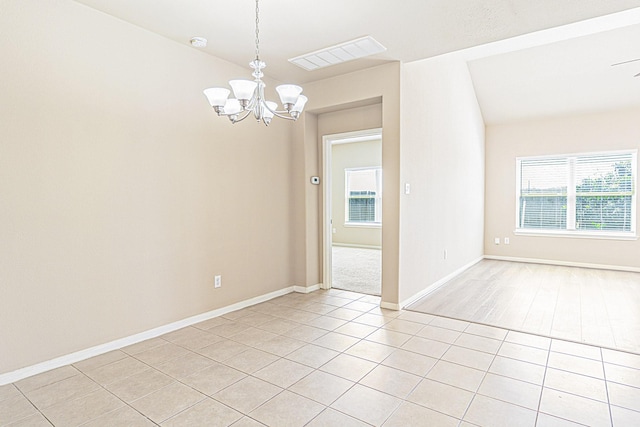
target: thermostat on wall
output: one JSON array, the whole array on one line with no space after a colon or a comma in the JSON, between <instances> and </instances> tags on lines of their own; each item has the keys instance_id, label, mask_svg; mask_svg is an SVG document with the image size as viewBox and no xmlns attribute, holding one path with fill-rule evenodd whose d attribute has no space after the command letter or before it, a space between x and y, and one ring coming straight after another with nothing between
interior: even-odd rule
<instances>
[{"instance_id":1,"label":"thermostat on wall","mask_svg":"<svg viewBox=\"0 0 640 427\"><path fill-rule=\"evenodd\" d=\"M310 179L311 183L315 185L319 185L320 183L320 177L314 176Z\"/></svg>"}]
</instances>

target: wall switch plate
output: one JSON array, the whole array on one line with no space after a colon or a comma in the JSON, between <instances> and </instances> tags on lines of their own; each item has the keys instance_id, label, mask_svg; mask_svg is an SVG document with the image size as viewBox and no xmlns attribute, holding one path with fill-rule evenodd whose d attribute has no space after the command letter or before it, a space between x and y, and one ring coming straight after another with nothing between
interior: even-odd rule
<instances>
[{"instance_id":1,"label":"wall switch plate","mask_svg":"<svg viewBox=\"0 0 640 427\"><path fill-rule=\"evenodd\" d=\"M216 288L220 288L221 286L221 277L220 275L216 275L214 279L214 287Z\"/></svg>"},{"instance_id":2,"label":"wall switch plate","mask_svg":"<svg viewBox=\"0 0 640 427\"><path fill-rule=\"evenodd\" d=\"M411 190L410 186L410 183L405 183L405 194L409 195Z\"/></svg>"},{"instance_id":3,"label":"wall switch plate","mask_svg":"<svg viewBox=\"0 0 640 427\"><path fill-rule=\"evenodd\" d=\"M445 248L443 254L443 259L446 260L448 255L447 251Z\"/></svg>"},{"instance_id":4,"label":"wall switch plate","mask_svg":"<svg viewBox=\"0 0 640 427\"><path fill-rule=\"evenodd\" d=\"M510 244L510 240L509 237L505 237L504 239L504 243L505 245L509 245Z\"/></svg>"},{"instance_id":5,"label":"wall switch plate","mask_svg":"<svg viewBox=\"0 0 640 427\"><path fill-rule=\"evenodd\" d=\"M494 239L494 243L497 245L501 244L500 243L500 239L501 238L497 237Z\"/></svg>"}]
</instances>

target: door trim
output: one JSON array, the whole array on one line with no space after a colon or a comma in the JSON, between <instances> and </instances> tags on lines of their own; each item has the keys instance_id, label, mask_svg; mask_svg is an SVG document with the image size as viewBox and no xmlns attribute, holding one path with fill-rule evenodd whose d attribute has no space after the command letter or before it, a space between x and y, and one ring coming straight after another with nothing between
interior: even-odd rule
<instances>
[{"instance_id":1,"label":"door trim","mask_svg":"<svg viewBox=\"0 0 640 427\"><path fill-rule=\"evenodd\" d=\"M365 130L326 135L322 135L322 159L323 169L322 204L323 206L322 213L323 277L321 289L331 289L332 285L332 206L331 202L332 166L332 146L334 145L382 139L382 128L375 128Z\"/></svg>"}]
</instances>

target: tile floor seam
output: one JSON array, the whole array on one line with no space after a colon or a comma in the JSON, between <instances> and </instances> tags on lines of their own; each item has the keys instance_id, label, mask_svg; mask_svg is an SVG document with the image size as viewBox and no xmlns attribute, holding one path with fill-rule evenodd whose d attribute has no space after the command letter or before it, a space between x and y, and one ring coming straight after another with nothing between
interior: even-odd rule
<instances>
[{"instance_id":1,"label":"tile floor seam","mask_svg":"<svg viewBox=\"0 0 640 427\"><path fill-rule=\"evenodd\" d=\"M611 406L609 403L602 400L594 399L594 398L579 394L569 391L552 387L546 385L542 388L555 391L574 396L594 402L606 404L609 406ZM614 405L612 406L616 406L618 405Z\"/></svg>"},{"instance_id":2,"label":"tile floor seam","mask_svg":"<svg viewBox=\"0 0 640 427\"><path fill-rule=\"evenodd\" d=\"M542 397L545 390L551 390L555 391L556 389L547 384L550 360L552 353L551 349L553 344L553 340L549 340L549 348L542 350L538 346L523 344L514 338L511 342L509 339L509 331L517 332L532 336L540 336L540 335L517 331L511 329L497 328L498 329L504 329L506 332L502 338L488 337L471 332L472 325L481 325L480 323L472 322L464 322L468 324L462 330L456 329L451 329L440 326L446 324L446 322L441 322L437 325L432 325L430 326L441 328L450 331L458 332L459 334L456 340L460 338L463 334L467 334L470 336L485 338L495 340L501 342L495 352L484 351L468 346L467 347L458 344L454 341L453 343L430 338L422 337L418 334L425 329L427 325L429 325L439 318L446 319L448 318L441 316L434 316L427 321L425 317L425 322L414 321L417 317L408 316L405 318L401 318L402 314L409 312L405 310L401 310L396 316L389 316L384 312L381 313L379 308L374 307L366 311L361 312L359 316L351 320L345 322L344 324L333 329L315 328L317 329L321 329L325 332L324 336L330 333L338 334L335 336L341 336L351 338L356 341L349 345L341 351L334 353L336 355L329 354L330 358L326 360L319 366L310 366L305 363L302 363L292 359L288 359L287 357L301 348L312 345L313 346L318 346L329 351L336 351L329 347L325 347L320 345L316 342L319 337L312 341L303 341L288 337L285 332L276 332L266 331L275 336L265 340L265 342L271 339L275 339L278 337L284 337L298 342L302 346L297 349L289 352L283 355L271 353L260 348L263 341L256 341L249 344L245 344L234 339L234 335L240 334L244 333L241 331L235 334L228 337L220 337L222 339L227 340L230 342L241 344L247 346L240 354L252 350L259 355L263 353L269 355L269 359L274 358L270 362L254 371L250 373L240 371L243 377L237 379L218 390L216 390L216 393L222 391L247 378L252 378L256 380L262 381L279 389L278 393L258 405L258 407L254 408L249 411L245 412L218 400L211 394L207 394L188 384L184 380L184 378L190 376L195 375L207 369L207 367L197 369L187 375L183 375L179 373L171 374L166 374L161 370L139 358L139 354L166 344L170 344L188 352L187 354L200 356L207 359L212 363L209 367L216 364L233 369L237 369L227 363L235 357L234 355L222 361L216 360L209 356L200 352L202 348L188 348L185 343L176 343L166 338L162 338L162 336L156 337L164 343L150 348L141 352L137 352L134 354L129 353L123 349L120 350L127 356L120 359L112 361L103 365L96 366L94 369L99 369L120 362L126 358L130 358L140 363L145 366L145 370L152 370L163 375L167 375L171 380L170 384L159 388L161 389L172 384L178 383L196 393L198 393L200 399L193 403L192 403L187 407L180 410L162 422L164 422L185 412L190 410L195 406L200 404L204 401L212 400L222 405L226 408L228 408L240 413L242 417L246 417L249 419L254 419L248 414L254 411L270 402L278 396L283 397L282 395L285 391L293 394L301 398L307 399L311 402L314 402L322 408L319 413L314 416L309 422L317 418L321 414L329 409L342 413L347 416L352 417L354 416L330 407L337 401L347 393L353 390L354 387L358 386L376 393L395 399L389 402L398 401L397 405L390 411L386 417L381 423L388 422L400 409L406 403L411 402L408 398L416 389L421 382L427 380L432 381L452 387L464 391L465 389L449 384L446 376L441 379L428 379L427 377L437 365L439 362L446 362L449 364L458 366L470 369L474 369L480 372L482 372L481 379L474 391L471 399L465 408L461 418L453 417L459 420L458 425L469 422L463 420L469 413L470 408L474 401L478 399L480 396L487 399L490 399L520 408L524 408L529 410L529 408L520 404L513 403L503 399L490 396L490 395L480 391L480 389L489 376L489 373L498 377L505 378L516 381L521 381L540 387L540 394L538 401L535 421L538 422L540 413L560 419L569 419L564 415L560 416L541 411L542 407ZM320 370L324 366L339 356L346 356L355 358L351 360L358 360L366 362L372 367L360 378L356 381L349 380L339 375L337 377L353 382L349 386L330 402L327 404L320 402L313 398L308 397L303 394L296 392L290 389L304 379L317 372L325 372ZM404 373L412 375L416 375L416 372L409 371L389 365L384 364L387 360L395 354L399 354L400 351L417 356L428 358L424 360L432 359L435 362L429 366L425 371L417 375L420 379L407 393L403 398L384 390L384 385L379 386L381 389L376 388L377 386L375 382L370 383L373 385L365 385L363 382L373 371L381 367L392 369L400 373ZM490 372L491 369L494 365L499 356L504 359L513 360L521 363L532 364L519 357L518 354L512 354L511 357L502 355L498 355L505 343L508 343L524 347L525 348L530 348L542 351L546 351L546 361L544 365L535 363L531 366L537 366L544 369L542 377L542 384L536 384L533 382L525 381L518 378L513 378L502 373ZM381 330L383 330L406 336L410 338L418 337L445 345L448 349L438 357L435 358L424 354L395 345L389 345L384 342L373 341L373 339L367 339L373 334ZM273 365L279 362L288 360L297 363L299 363L304 366L311 369L307 374L297 379L294 383L284 387L282 387L270 381L264 380L254 375L261 370ZM594 346L599 348L600 359L599 361L603 371L603 378L598 378L576 372L573 372L565 369L555 368L559 371L568 372L575 375L604 381L606 398L606 402L604 401L581 395L579 392L570 392L559 390L559 391L568 395L575 396L588 401L598 402L602 404L606 404L607 406L609 417L609 422L613 424L613 414L612 407L621 408L635 413L640 411L636 411L635 409L625 408L624 406L614 405L611 404L611 399L610 395L611 393L609 385L618 382L614 381L609 381L607 378L607 373L604 368L606 364L604 352L605 347L599 346ZM375 329L362 337L349 335L339 332L334 331L344 325L345 326L351 324L361 324L357 321L358 317L365 315L378 316L382 319L391 319L388 321L392 321L395 319L401 320L403 322L397 322L389 328L385 328L384 324L379 326L375 325L368 325L365 323L362 325L370 326ZM448 351L454 347L459 349L463 349L472 352L476 351L486 355L491 355L491 360L487 367L483 369L472 368L463 362L446 360L444 358ZM104 385L100 384L98 381L94 380L84 372L72 365L68 365L77 371L70 377L65 378L48 383L34 389L34 391L50 385L52 385L68 379L79 374L87 378L100 389L107 392L111 396L115 398L121 406L117 408L100 415L100 417L119 411L126 407L134 410L138 415L142 416L149 421L149 418L141 412L134 408L132 405L121 399L107 388L111 384L116 381L112 381ZM378 350L375 345L369 347L370 351L378 351L370 354L371 358L367 358L368 354L361 351L360 355L346 353L351 350L356 346L364 342L382 345L383 346L391 347L386 350L382 347ZM301 322L288 320L286 316L277 319L287 320L295 324L293 328L294 330L302 327L312 327L313 321L317 319L328 318L333 318L332 316L325 314L304 322ZM49 422L51 422L44 414L26 395L20 388L14 385L15 388L20 394L31 406L36 412L25 417L21 418L22 419L38 414L43 417ZM617 363L609 363L612 365L630 369L634 371L639 370L639 369L633 366L626 366L636 362L632 359L628 363L625 361L629 360L616 356L614 359L615 353L614 356L608 356ZM296 302L317 302L321 303L321 300L317 298L305 298L301 297L299 298L291 298L290 307L301 311L305 311L304 309L296 308ZM552 352L569 356L592 361L598 361L593 357L583 357L584 354L592 354L587 352L588 353L573 354L569 349L568 351ZM256 313L260 312L257 310L248 310L244 309L243 316L234 316L232 315L228 318L224 320L235 321L244 317L251 316L251 312ZM176 361L182 356L173 357L154 364L159 365ZM451 415L441 412L420 404L412 402L412 403L423 408L443 414L450 417ZM93 392L89 392L69 400L65 400L64 402L74 401L82 398ZM128 373L117 381L125 380L138 374L139 372L132 374ZM367 297L361 296L354 299L354 295L350 295L352 303ZM207 334L211 334L215 336L219 336L208 330L198 329L196 325L193 325L195 329L206 332ZM261 328L250 322L247 322L248 328L256 328L262 330ZM559 342L569 342L567 343L575 342L570 340L553 338ZM136 397L136 401L145 397L154 392L154 390L142 396ZM621 383L622 385L636 389L635 385L631 385ZM363 319L364 320L368 320L376 322L375 318ZM260 319L257 316L254 320L248 319L254 322ZM572 347L562 346L565 350ZM159 425L151 420L150 421L154 425ZM176 335L178 341L180 341L179 335ZM333 375L335 374L327 373L327 375ZM85 421L86 424L92 421ZM386 351L390 351L385 356ZM517 366L526 366L524 365L514 365ZM216 343L212 343L211 345L216 345ZM189 335L188 331L185 336ZM622 353L630 353L624 351ZM393 407L390 403L389 407ZM361 418L354 417L359 420ZM454 324L449 325L454 327ZM364 305L362 308L366 308ZM309 313L319 314L311 312ZM513 342L514 339L517 342ZM405 360L411 360L410 358ZM426 362L424 366L427 366ZM532 378L530 375L528 378ZM491 327L495 327L490 325L489 325ZM403 345L405 345L408 340ZM622 363L627 363L626 365ZM348 303L344 305L350 304ZM275 319L271 319L270 321ZM367 421L361 420L365 422Z\"/></svg>"},{"instance_id":3,"label":"tile floor seam","mask_svg":"<svg viewBox=\"0 0 640 427\"><path fill-rule=\"evenodd\" d=\"M422 381L426 380L426 377L422 377L421 381L417 382L415 386L411 390L403 399L402 397L402 402L398 406L385 420L381 425L383 425L387 421L407 402L409 402L422 407L442 414L446 416L451 417L462 423L462 420L452 416L453 415L446 414L435 409L424 406L418 403L408 401L408 398L418 387Z\"/></svg>"},{"instance_id":4,"label":"tile floor seam","mask_svg":"<svg viewBox=\"0 0 640 427\"><path fill-rule=\"evenodd\" d=\"M557 418L573 423L581 425L587 425L578 421L571 419L567 417L556 414L553 414L549 412L545 412L539 409L538 414L544 414L553 417ZM552 389L551 388L543 387L542 392L543 393L544 393L544 389L547 388L548 390L552 390L557 391L561 393L567 394L599 403L605 403L600 401L599 401L582 396L571 393L566 392L564 391Z\"/></svg>"},{"instance_id":5,"label":"tile floor seam","mask_svg":"<svg viewBox=\"0 0 640 427\"><path fill-rule=\"evenodd\" d=\"M51 425L54 425L38 407L39 406L36 406L34 402L33 403L20 388L16 386L14 386L26 401L27 400L32 407L36 411L35 414L41 414L47 421L51 423ZM9 425L26 419L34 415L34 413L25 416L17 420L12 421ZM54 382L54 383L62 381L62 380ZM39 389L43 387L41 387L37 388ZM38 389L32 390L34 391ZM0 404L2 403L1 401Z\"/></svg>"},{"instance_id":6,"label":"tile floor seam","mask_svg":"<svg viewBox=\"0 0 640 427\"><path fill-rule=\"evenodd\" d=\"M491 366L495 360L500 349L501 347L504 342L503 340L500 347L496 353L497 354L494 354L491 362L487 368L484 372L482 379L478 385L477 389L474 391L474 395L473 397L469 402L461 418L461 422L464 421L467 414L471 405L478 395L479 394L478 392L480 388L485 380L489 372L489 370ZM466 330L470 325L469 325L464 329Z\"/></svg>"},{"instance_id":7,"label":"tile floor seam","mask_svg":"<svg viewBox=\"0 0 640 427\"><path fill-rule=\"evenodd\" d=\"M85 422L80 425L81 426L109 413L119 410L123 407L126 406L135 411L153 423L159 425L151 420L151 419L134 407L106 388L106 386L99 383L91 378L87 376L87 377L103 390L108 393L112 396L120 401L123 405L119 407L100 415L100 416L93 419ZM77 397L76 399L72 399L72 401L80 399L96 391L92 391L82 396ZM55 424L47 418L50 423L55 426ZM46 417L46 416L42 411L42 415ZM131 376L123 378L124 379L128 378ZM69 403L69 400L64 401Z\"/></svg>"},{"instance_id":8,"label":"tile floor seam","mask_svg":"<svg viewBox=\"0 0 640 427\"><path fill-rule=\"evenodd\" d=\"M619 405L611 404L610 407L618 408L626 410L632 412L640 414L640 410L633 409L629 408Z\"/></svg>"},{"instance_id":9,"label":"tile floor seam","mask_svg":"<svg viewBox=\"0 0 640 427\"><path fill-rule=\"evenodd\" d=\"M105 416L111 413L116 412L122 409L125 406L121 406L121 407L114 409L103 414L99 417L86 421L79 425L78 427L81 427L93 422L94 421L98 418ZM145 415L138 411L134 408L128 405L127 406L125 401L125 405L135 411L155 426L161 425L153 421ZM55 425L51 421L47 419L52 425Z\"/></svg>"},{"instance_id":10,"label":"tile floor seam","mask_svg":"<svg viewBox=\"0 0 640 427\"><path fill-rule=\"evenodd\" d=\"M131 403L142 399L154 393L175 383L178 383L204 396L204 398L196 402L187 408L179 412L181 413L200 403L204 400L208 398L212 399L221 404L234 410L240 412L236 409L232 408L225 403L216 399L211 395L205 393L186 383L181 379L165 373L155 367L148 365L150 369L160 373L166 375L174 381L157 389L136 398ZM121 399L116 395L107 389L104 389L123 402L128 406L150 421L158 426L179 414L174 414L168 418L159 423L156 423L129 403ZM216 391L216 393L230 387L250 375L241 371L246 377L237 380ZM234 369L233 367L226 365L222 362L216 361L204 355L197 353L208 358L214 362L225 366L229 368ZM206 367L186 376L188 377L207 368ZM124 379L129 378L134 375L123 378Z\"/></svg>"},{"instance_id":11,"label":"tile floor seam","mask_svg":"<svg viewBox=\"0 0 640 427\"><path fill-rule=\"evenodd\" d=\"M539 424L538 423L539 415L541 413L540 408L541 410L542 399L544 391L544 386L546 381L546 377L547 373L549 360L551 355L551 350L547 351L547 355L546 362L544 368L544 372L541 385L540 386L540 395L538 399L538 403L536 413L535 425ZM551 349L551 344L550 347Z\"/></svg>"},{"instance_id":12,"label":"tile floor seam","mask_svg":"<svg viewBox=\"0 0 640 427\"><path fill-rule=\"evenodd\" d=\"M64 402L73 401L77 400L98 390L96 389L89 391L85 393L74 397L70 399L66 399L61 402L57 402L53 404L49 404L48 406L44 406L40 409L28 396L24 395L25 398L40 412L48 409L58 405ZM93 379L84 373L79 370L81 376L85 377L85 378L93 383L99 388L104 388L103 386ZM40 389L44 388L44 387L59 383L73 377L70 377L63 380L54 382L45 386L38 388ZM78 376L77 374L73 376Z\"/></svg>"},{"instance_id":13,"label":"tile floor seam","mask_svg":"<svg viewBox=\"0 0 640 427\"><path fill-rule=\"evenodd\" d=\"M329 407L334 403L341 397L349 391L357 384L359 384L357 382L353 382L353 384L347 389L339 395L333 400L328 404L319 401L295 391L290 389L294 384L285 390L316 402L325 406L325 409ZM330 375L334 375L325 372L318 369L307 375L307 377L316 372L317 371ZM341 379L343 378L341 377L337 377ZM304 378L299 381L298 382L302 381Z\"/></svg>"},{"instance_id":14,"label":"tile floor seam","mask_svg":"<svg viewBox=\"0 0 640 427\"><path fill-rule=\"evenodd\" d=\"M252 417L251 416L250 414L257 410L286 391L286 389L282 389L282 390L256 407L252 409L247 412L246 413L237 409L231 408L240 413L245 417L248 417L262 424L260 421ZM217 401L214 397L213 399ZM219 402L223 404L225 403L221 402Z\"/></svg>"},{"instance_id":15,"label":"tile floor seam","mask_svg":"<svg viewBox=\"0 0 640 427\"><path fill-rule=\"evenodd\" d=\"M605 368L604 356L601 348L600 347L601 362L605 387L606 392L608 409L609 413L610 421L611 425L614 426L613 417L613 413L611 407L610 397L609 392L609 381L607 381L607 376Z\"/></svg>"},{"instance_id":16,"label":"tile floor seam","mask_svg":"<svg viewBox=\"0 0 640 427\"><path fill-rule=\"evenodd\" d=\"M343 414L347 416L355 419L368 425L373 426L381 426L385 423L383 421L382 423L375 425L377 424L371 424L371 423L356 416L340 410L340 409L332 407L331 405L327 405L327 408L330 408ZM357 383L356 382L351 388L355 387ZM378 391L380 390L376 390L374 391ZM343 395L347 393L345 391L345 393ZM334 402L333 401L332 406Z\"/></svg>"},{"instance_id":17,"label":"tile floor seam","mask_svg":"<svg viewBox=\"0 0 640 427\"><path fill-rule=\"evenodd\" d=\"M76 372L76 373L67 377L56 380L42 385L33 389L28 390L28 393L35 391L47 386L64 381L74 376L80 375L84 375L84 373L78 369L72 364L64 366L69 366L73 368ZM9 384L13 384L16 389L21 392L24 393L22 389L18 384L22 381L26 380L32 377L28 377L14 383ZM55 369L49 371L44 372L43 374L49 373L55 370ZM57 370L61 368L56 368Z\"/></svg>"},{"instance_id":18,"label":"tile floor seam","mask_svg":"<svg viewBox=\"0 0 640 427\"><path fill-rule=\"evenodd\" d=\"M431 408L430 408L419 403L413 402L406 400L403 403L407 402L438 413L454 419L458 421L458 425L459 425L463 422L468 422L466 423L472 424L471 422L465 421L461 418L459 418L450 414L448 414L437 409ZM469 405L471 402L470 400Z\"/></svg>"},{"instance_id":19,"label":"tile floor seam","mask_svg":"<svg viewBox=\"0 0 640 427\"><path fill-rule=\"evenodd\" d=\"M355 416L342 411L342 410L335 408L331 406L328 406L324 409L331 409L340 413L346 416L357 420L360 422L365 424L369 426L375 426L375 425L370 423Z\"/></svg>"},{"instance_id":20,"label":"tile floor seam","mask_svg":"<svg viewBox=\"0 0 640 427\"><path fill-rule=\"evenodd\" d=\"M203 396L203 398L195 402L186 408L180 411L157 423L149 418L148 416L126 402L123 402L146 418L158 425L160 425L165 422L182 412L189 409L203 401L209 396L192 388L192 390L197 392ZM145 397L164 388L168 387L174 383L172 383L159 389L153 392L146 395ZM185 384L174 378L176 382L191 388L191 387ZM135 400L140 400L144 398L142 397Z\"/></svg>"}]
</instances>

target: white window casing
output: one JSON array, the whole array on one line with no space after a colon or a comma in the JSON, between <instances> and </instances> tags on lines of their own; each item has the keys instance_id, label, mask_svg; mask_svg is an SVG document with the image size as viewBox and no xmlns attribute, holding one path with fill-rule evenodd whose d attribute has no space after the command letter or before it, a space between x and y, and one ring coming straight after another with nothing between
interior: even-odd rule
<instances>
[{"instance_id":1,"label":"white window casing","mask_svg":"<svg viewBox=\"0 0 640 427\"><path fill-rule=\"evenodd\" d=\"M516 158L516 234L597 238L636 239L637 197L637 150Z\"/></svg>"},{"instance_id":2,"label":"white window casing","mask_svg":"<svg viewBox=\"0 0 640 427\"><path fill-rule=\"evenodd\" d=\"M365 168L351 168L345 169L345 226L360 227L377 227L381 226L382 216L382 171L381 167L369 167Z\"/></svg>"}]
</instances>

